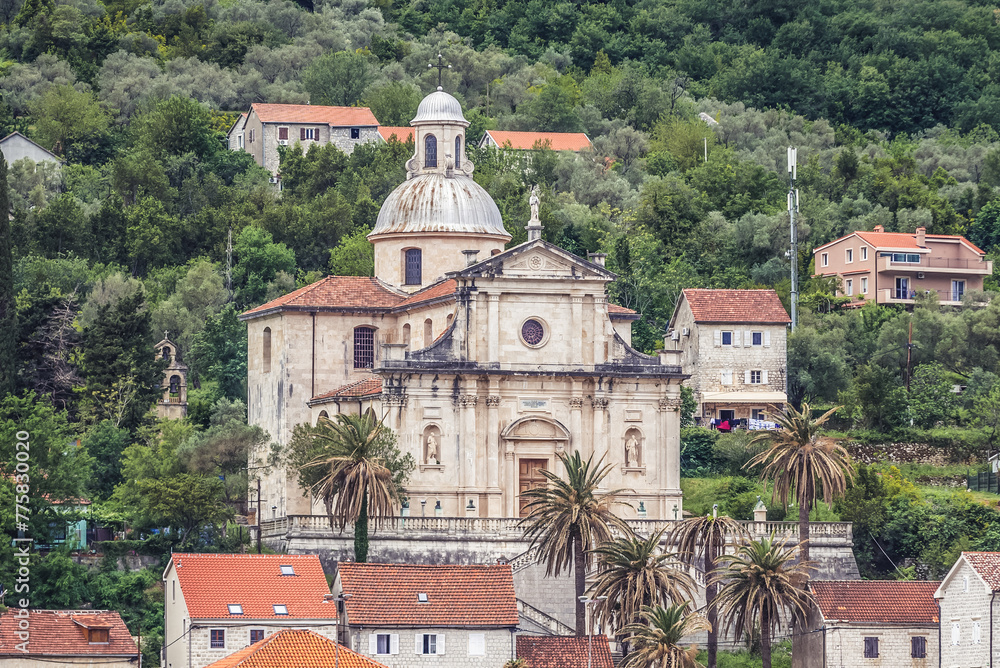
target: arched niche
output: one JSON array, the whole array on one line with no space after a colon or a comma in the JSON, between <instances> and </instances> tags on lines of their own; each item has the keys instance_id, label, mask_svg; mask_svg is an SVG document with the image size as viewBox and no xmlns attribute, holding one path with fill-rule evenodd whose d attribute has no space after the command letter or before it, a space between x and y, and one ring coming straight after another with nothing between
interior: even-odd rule
<instances>
[{"instance_id":1,"label":"arched niche","mask_svg":"<svg viewBox=\"0 0 1000 668\"><path fill-rule=\"evenodd\" d=\"M562 423L554 419L538 416L527 416L514 421L501 432L501 438L509 444L541 444L552 443L556 452L563 452L570 443L570 432Z\"/></svg>"},{"instance_id":2,"label":"arched niche","mask_svg":"<svg viewBox=\"0 0 1000 668\"><path fill-rule=\"evenodd\" d=\"M640 428L635 426L631 426L625 431L622 438L621 454L623 465L626 470L643 470L645 467L645 438Z\"/></svg>"},{"instance_id":3,"label":"arched niche","mask_svg":"<svg viewBox=\"0 0 1000 668\"><path fill-rule=\"evenodd\" d=\"M442 434L440 426L434 423L425 426L421 434L421 439L420 443L421 449L421 460L424 465L432 466L441 464Z\"/></svg>"}]
</instances>

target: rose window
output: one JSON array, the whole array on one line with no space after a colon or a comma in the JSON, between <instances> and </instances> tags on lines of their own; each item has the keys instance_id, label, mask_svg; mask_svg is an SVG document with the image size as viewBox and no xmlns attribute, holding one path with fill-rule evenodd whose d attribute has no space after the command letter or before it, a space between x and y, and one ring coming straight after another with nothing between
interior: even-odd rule
<instances>
[{"instance_id":1,"label":"rose window","mask_svg":"<svg viewBox=\"0 0 1000 668\"><path fill-rule=\"evenodd\" d=\"M534 346L538 345L542 342L544 335L544 329L541 323L533 319L528 319L522 326L521 334L524 341L528 344Z\"/></svg>"}]
</instances>

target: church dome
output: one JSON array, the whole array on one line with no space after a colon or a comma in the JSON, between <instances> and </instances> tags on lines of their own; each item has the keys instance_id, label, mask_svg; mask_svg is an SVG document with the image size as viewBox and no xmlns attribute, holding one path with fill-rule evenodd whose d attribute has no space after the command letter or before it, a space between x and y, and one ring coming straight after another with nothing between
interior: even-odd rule
<instances>
[{"instance_id":1,"label":"church dome","mask_svg":"<svg viewBox=\"0 0 1000 668\"><path fill-rule=\"evenodd\" d=\"M390 193L381 207L374 230L369 235L435 232L500 236L509 240L510 236L504 227L500 211L487 191L467 176L449 177L442 174L433 173L417 176L407 180Z\"/></svg>"},{"instance_id":2,"label":"church dome","mask_svg":"<svg viewBox=\"0 0 1000 668\"><path fill-rule=\"evenodd\" d=\"M456 98L442 90L438 90L426 96L419 104L416 116L411 121L411 125L424 122L454 122L461 123L467 126L468 122L464 117L460 103Z\"/></svg>"}]
</instances>

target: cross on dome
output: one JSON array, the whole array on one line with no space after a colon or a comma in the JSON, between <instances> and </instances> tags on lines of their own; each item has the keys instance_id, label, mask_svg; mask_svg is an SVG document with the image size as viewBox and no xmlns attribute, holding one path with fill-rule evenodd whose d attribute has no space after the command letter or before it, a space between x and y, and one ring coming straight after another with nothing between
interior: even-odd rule
<instances>
[{"instance_id":1,"label":"cross on dome","mask_svg":"<svg viewBox=\"0 0 1000 668\"><path fill-rule=\"evenodd\" d=\"M439 91L443 90L442 85L442 73L444 69L450 69L453 67L450 65L443 65L443 56L439 52L438 57L438 62L436 65L432 63L428 63L428 68L438 68L438 83L437 90Z\"/></svg>"}]
</instances>

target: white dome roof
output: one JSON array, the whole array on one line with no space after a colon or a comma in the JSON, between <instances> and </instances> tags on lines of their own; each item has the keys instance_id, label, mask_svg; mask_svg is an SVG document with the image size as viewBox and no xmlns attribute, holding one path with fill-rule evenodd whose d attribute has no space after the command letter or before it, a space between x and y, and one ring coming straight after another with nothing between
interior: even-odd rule
<instances>
[{"instance_id":1,"label":"white dome roof","mask_svg":"<svg viewBox=\"0 0 1000 668\"><path fill-rule=\"evenodd\" d=\"M461 105L457 99L442 90L438 89L424 98L419 105L416 116L411 121L411 125L423 122L457 122L468 126L469 124L463 116Z\"/></svg>"},{"instance_id":2,"label":"white dome roof","mask_svg":"<svg viewBox=\"0 0 1000 668\"><path fill-rule=\"evenodd\" d=\"M504 227L499 209L488 193L468 176L460 175L450 178L440 174L425 174L407 180L391 192L381 207L374 230L370 233L369 237L384 234L436 232L501 236L508 240L510 236Z\"/></svg>"}]
</instances>

